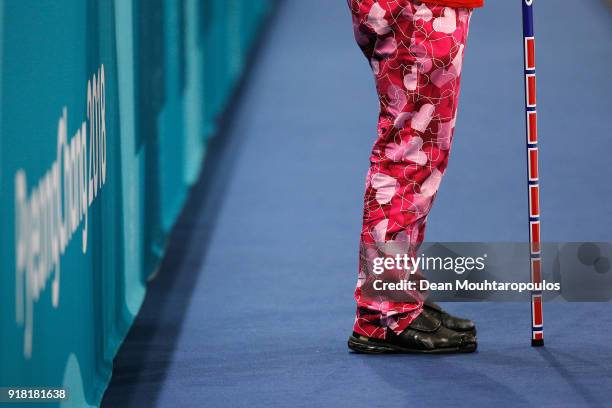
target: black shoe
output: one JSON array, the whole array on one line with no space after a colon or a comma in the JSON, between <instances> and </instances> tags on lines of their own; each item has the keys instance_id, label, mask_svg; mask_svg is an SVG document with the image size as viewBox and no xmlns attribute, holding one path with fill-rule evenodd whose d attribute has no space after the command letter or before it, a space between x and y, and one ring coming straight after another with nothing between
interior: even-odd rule
<instances>
[{"instance_id":1,"label":"black shoe","mask_svg":"<svg viewBox=\"0 0 612 408\"><path fill-rule=\"evenodd\" d=\"M476 330L475 323L471 320L461 318L450 315L434 302L426 301L424 304L424 308L429 314L442 322L442 325L454 331L476 335Z\"/></svg>"},{"instance_id":2,"label":"black shoe","mask_svg":"<svg viewBox=\"0 0 612 408\"><path fill-rule=\"evenodd\" d=\"M386 340L371 338L354 333L348 340L348 347L355 352L372 354L395 353L463 353L474 352L477 347L476 337L468 333L460 333L444 327L441 321L423 311L399 336L388 328Z\"/></svg>"}]
</instances>

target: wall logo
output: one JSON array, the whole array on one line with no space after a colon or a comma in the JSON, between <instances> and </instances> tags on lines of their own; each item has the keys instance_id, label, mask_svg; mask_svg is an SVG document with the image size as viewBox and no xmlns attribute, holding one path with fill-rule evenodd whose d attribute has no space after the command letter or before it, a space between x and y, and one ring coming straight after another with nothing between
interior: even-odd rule
<instances>
[{"instance_id":1,"label":"wall logo","mask_svg":"<svg viewBox=\"0 0 612 408\"><path fill-rule=\"evenodd\" d=\"M26 171L20 168L15 175L15 207L16 323L24 328L24 357L30 358L32 350L34 307L47 287L47 283L51 280L51 302L54 309L60 305L60 272L61 258L77 230L82 224L82 253L87 253L88 210L105 183L107 171L106 149L105 84L104 66L102 65L87 83L87 118L81 124L72 137L68 139L68 111L65 106L58 121L57 134L57 156L42 178L37 181L29 194Z\"/></svg>"}]
</instances>

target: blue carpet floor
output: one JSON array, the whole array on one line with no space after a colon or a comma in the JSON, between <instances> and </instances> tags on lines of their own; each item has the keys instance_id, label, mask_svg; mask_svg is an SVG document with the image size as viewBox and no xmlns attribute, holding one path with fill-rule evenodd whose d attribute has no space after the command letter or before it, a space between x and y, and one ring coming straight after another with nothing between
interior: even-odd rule
<instances>
[{"instance_id":1,"label":"blue carpet floor","mask_svg":"<svg viewBox=\"0 0 612 408\"><path fill-rule=\"evenodd\" d=\"M283 1L224 134L215 139L204 174L175 232L158 278L152 283L143 308L116 360L114 376L102 406L191 407L439 407L443 406L500 407L607 407L612 397L612 307L608 304L555 303L545 305L547 347L541 350L529 347L529 305L520 303L449 303L449 310L474 318L478 322L480 347L477 354L452 356L366 356L347 353L346 339L352 327L362 195L368 155L374 138L377 104L370 70L354 43L349 15L344 0ZM536 2L541 140L543 236L547 241L612 241L612 189L609 153L612 149L610 110L612 50L612 17L603 0ZM429 222L428 241L522 241L526 239L522 57L519 1L492 1L474 15L465 62L461 105L452 160Z\"/></svg>"}]
</instances>

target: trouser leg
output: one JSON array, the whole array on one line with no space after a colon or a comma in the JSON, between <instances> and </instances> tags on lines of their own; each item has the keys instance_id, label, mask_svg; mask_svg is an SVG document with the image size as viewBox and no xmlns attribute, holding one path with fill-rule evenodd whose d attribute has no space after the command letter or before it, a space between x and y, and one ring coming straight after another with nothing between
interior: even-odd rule
<instances>
[{"instance_id":1,"label":"trouser leg","mask_svg":"<svg viewBox=\"0 0 612 408\"><path fill-rule=\"evenodd\" d=\"M377 138L370 157L370 168L367 175L361 241L359 278L355 294L357 309L354 332L371 337L384 338L389 328L400 334L419 314L423 306L423 296L419 293L406 293L408 300L396 301L377 296L367 296L362 289L369 273L367 259L370 247L387 243L404 243L413 256L424 239L427 217L447 167L456 118L463 56L468 30L471 10L428 5L412 0L349 0L356 39L373 70L380 103Z\"/></svg>"}]
</instances>

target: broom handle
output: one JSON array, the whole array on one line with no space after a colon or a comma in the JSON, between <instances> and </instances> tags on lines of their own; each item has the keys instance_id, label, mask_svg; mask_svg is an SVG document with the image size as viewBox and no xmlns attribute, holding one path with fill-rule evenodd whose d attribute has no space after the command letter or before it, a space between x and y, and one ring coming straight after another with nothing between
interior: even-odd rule
<instances>
[{"instance_id":1,"label":"broom handle","mask_svg":"<svg viewBox=\"0 0 612 408\"><path fill-rule=\"evenodd\" d=\"M535 39L533 25L533 0L522 0L524 44L525 105L526 111L526 134L529 218L530 258L531 281L536 284L542 284L541 270L540 209L540 201L539 171L538 160L539 162L536 90ZM531 294L532 346L543 346L544 342L543 329L542 290L534 290Z\"/></svg>"}]
</instances>

